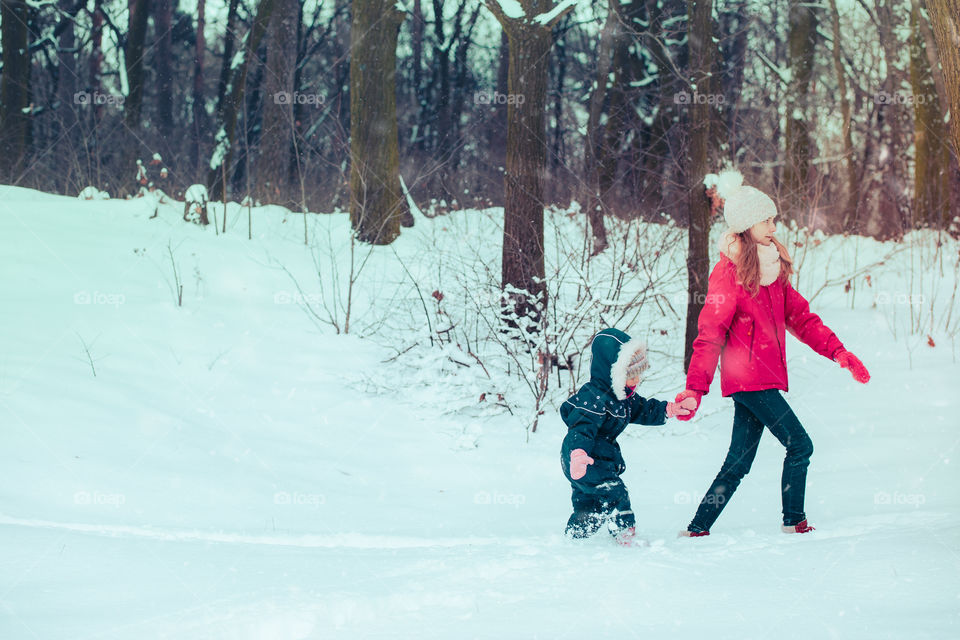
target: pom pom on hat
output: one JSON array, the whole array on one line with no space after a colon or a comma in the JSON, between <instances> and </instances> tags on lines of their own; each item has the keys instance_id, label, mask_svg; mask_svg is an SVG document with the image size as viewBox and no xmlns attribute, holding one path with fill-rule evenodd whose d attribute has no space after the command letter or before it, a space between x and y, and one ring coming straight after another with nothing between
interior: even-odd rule
<instances>
[{"instance_id":1,"label":"pom pom on hat","mask_svg":"<svg viewBox=\"0 0 960 640\"><path fill-rule=\"evenodd\" d=\"M732 233L741 233L757 223L777 215L776 205L771 198L756 188L743 185L743 175L733 168L716 174L708 174L704 179L704 183L713 202L714 210L722 205L724 218Z\"/></svg>"}]
</instances>

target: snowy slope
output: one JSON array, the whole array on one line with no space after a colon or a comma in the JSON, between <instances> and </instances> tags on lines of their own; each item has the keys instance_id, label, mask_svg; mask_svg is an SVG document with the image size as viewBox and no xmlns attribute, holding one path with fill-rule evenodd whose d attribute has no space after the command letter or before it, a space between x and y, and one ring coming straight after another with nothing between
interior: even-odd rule
<instances>
[{"instance_id":1,"label":"snowy slope","mask_svg":"<svg viewBox=\"0 0 960 640\"><path fill-rule=\"evenodd\" d=\"M532 402L490 345L473 344L490 377L456 345L428 345L425 322L469 322L472 295L488 306L485 269L496 260L497 212L460 212L407 229L394 247L355 251L367 259L356 284L351 335L340 335L305 310L304 301L322 318L334 284L350 281L346 215L308 216L309 249L303 245L303 217L275 208L253 209L253 240L247 240L247 211L230 210L226 236L181 222L180 209L139 200L86 202L0 186L3 309L0 320L0 639L23 638L748 638L955 638L960 632L960 541L958 367L948 324L910 333L916 291L938 302L935 320L950 303L952 264L921 266L912 286L903 266L930 258L917 248L872 271L871 291L830 287L816 297L814 307L875 376L867 387L793 340L789 347L792 405L815 441L806 509L819 531L807 537L779 533L780 446L766 434L753 469L708 539L677 540L727 451L732 404L711 392L695 422L634 429L621 438L628 467L625 477L647 546L624 550L601 538L577 544L561 538L570 498L556 458L565 427L551 407L528 434ZM683 388L678 349L683 323L666 315L644 315L629 330L650 334L657 369L644 393L666 397ZM806 293L896 249L862 240L824 239L833 249L807 255L800 288ZM556 239L578 230L569 217L551 216ZM476 398L502 392L512 412ZM672 276L661 288L674 297L685 285ZM183 305L178 307L172 261L183 284Z\"/></svg>"}]
</instances>

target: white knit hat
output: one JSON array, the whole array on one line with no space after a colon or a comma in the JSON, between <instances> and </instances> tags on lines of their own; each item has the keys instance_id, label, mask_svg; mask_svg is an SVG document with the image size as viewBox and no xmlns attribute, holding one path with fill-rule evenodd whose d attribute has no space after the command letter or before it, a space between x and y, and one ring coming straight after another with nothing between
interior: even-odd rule
<instances>
[{"instance_id":1,"label":"white knit hat","mask_svg":"<svg viewBox=\"0 0 960 640\"><path fill-rule=\"evenodd\" d=\"M778 213L776 206L772 199L761 191L753 187L743 185L743 176L739 171L731 169L724 171L719 174L708 174L704 179L704 183L707 188L716 187L717 195L724 200L723 211L724 218L732 233L741 233L756 224L772 217L776 217Z\"/></svg>"}]
</instances>

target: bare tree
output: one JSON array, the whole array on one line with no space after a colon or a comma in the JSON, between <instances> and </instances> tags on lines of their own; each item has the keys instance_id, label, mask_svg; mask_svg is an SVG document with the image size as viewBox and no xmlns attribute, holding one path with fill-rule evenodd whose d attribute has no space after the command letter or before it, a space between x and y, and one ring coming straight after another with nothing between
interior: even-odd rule
<instances>
[{"instance_id":1,"label":"bare tree","mask_svg":"<svg viewBox=\"0 0 960 640\"><path fill-rule=\"evenodd\" d=\"M294 88L294 71L297 55L297 32L299 5L298 0L277 0L276 7L271 17L267 40L267 54L264 84L263 117L260 142L260 152L256 165L254 194L263 203L291 204L294 191L289 179L291 161L293 156L294 135L293 104L299 97Z\"/></svg>"},{"instance_id":2,"label":"bare tree","mask_svg":"<svg viewBox=\"0 0 960 640\"><path fill-rule=\"evenodd\" d=\"M141 140L141 115L144 91L144 66L143 62L144 48L150 8L150 0L130 0L128 32L124 52L124 63L128 86L128 93L123 102L124 116L124 146L120 158L121 193L132 194L138 190L137 180L139 176L135 170L135 162L143 150Z\"/></svg>"},{"instance_id":3,"label":"bare tree","mask_svg":"<svg viewBox=\"0 0 960 640\"><path fill-rule=\"evenodd\" d=\"M574 5L568 0L556 8L551 1L521 0L522 15L507 14L497 0L485 0L486 5L496 18L507 35L509 42L506 157L501 285L509 292L510 304L505 310L507 319L528 318L538 327L547 304L545 283L543 174L546 168L546 143L545 124L549 54L553 43L552 29Z\"/></svg>"},{"instance_id":4,"label":"bare tree","mask_svg":"<svg viewBox=\"0 0 960 640\"><path fill-rule=\"evenodd\" d=\"M206 26L205 11L206 4L205 0L198 0L196 38L194 53L194 59L192 105L191 166L194 173L193 181L197 180L200 176L201 141L207 126L208 119L205 108L204 73L204 66L206 47L206 40L204 31Z\"/></svg>"},{"instance_id":5,"label":"bare tree","mask_svg":"<svg viewBox=\"0 0 960 640\"><path fill-rule=\"evenodd\" d=\"M932 226L939 229L943 228L949 211L949 186L950 152L944 113L941 109L940 102L929 60L925 52L926 47L920 25L924 18L917 3L912 3L910 17L910 78L913 90L915 143L913 226Z\"/></svg>"},{"instance_id":6,"label":"bare tree","mask_svg":"<svg viewBox=\"0 0 960 640\"><path fill-rule=\"evenodd\" d=\"M703 178L708 172L709 146L714 109L708 101L697 99L691 104L687 128L689 137L687 159L685 171L689 214L687 266L688 280L688 291L684 364L685 370L692 356L692 344L698 333L697 323L706 295L709 272L708 244L711 208L703 184ZM716 49L713 43L712 14L713 0L687 0L689 29L689 75L695 87L710 87Z\"/></svg>"},{"instance_id":7,"label":"bare tree","mask_svg":"<svg viewBox=\"0 0 960 640\"><path fill-rule=\"evenodd\" d=\"M843 162L846 169L845 184L846 197L844 203L842 215L844 229L855 218L857 203L859 199L858 186L858 166L856 154L852 139L852 110L848 93L840 27L840 20L836 0L830 0L830 4L832 31L832 59L838 83L838 95L840 100L842 124L843 152Z\"/></svg>"},{"instance_id":8,"label":"bare tree","mask_svg":"<svg viewBox=\"0 0 960 640\"><path fill-rule=\"evenodd\" d=\"M172 18L174 10L174 0L155 0L153 10L156 45L155 50L157 118L156 127L161 141L169 141L174 127L174 88L172 40Z\"/></svg>"},{"instance_id":9,"label":"bare tree","mask_svg":"<svg viewBox=\"0 0 960 640\"><path fill-rule=\"evenodd\" d=\"M808 205L809 170L813 154L809 123L810 111L807 107L809 98L815 51L818 40L819 11L816 5L802 0L789 0L789 27L788 42L790 73L790 81L787 95L785 141L786 139L785 162L783 173L783 184L785 195L784 217L797 220Z\"/></svg>"},{"instance_id":10,"label":"bare tree","mask_svg":"<svg viewBox=\"0 0 960 640\"><path fill-rule=\"evenodd\" d=\"M952 143L956 154L960 157L960 0L927 0L927 8L929 12L944 78L945 89L949 100L948 105L951 115L950 122Z\"/></svg>"},{"instance_id":11,"label":"bare tree","mask_svg":"<svg viewBox=\"0 0 960 640\"><path fill-rule=\"evenodd\" d=\"M396 50L399 28L407 15L394 0L353 0L351 36L350 87L350 191L350 209L352 228L360 240L374 244L389 244L398 236L406 202L400 186L398 136L395 80L396 76Z\"/></svg>"},{"instance_id":12,"label":"bare tree","mask_svg":"<svg viewBox=\"0 0 960 640\"><path fill-rule=\"evenodd\" d=\"M247 76L251 61L265 34L276 0L259 0L256 16L250 30L247 34L241 49L243 55L225 62L229 66L228 81L221 83L223 91L222 107L217 115L217 125L214 148L207 179L211 200L220 200L226 197L226 185L225 174L230 170L239 112L243 105Z\"/></svg>"},{"instance_id":13,"label":"bare tree","mask_svg":"<svg viewBox=\"0 0 960 640\"><path fill-rule=\"evenodd\" d=\"M2 79L0 83L0 177L5 181L18 182L29 151L31 132L30 86L30 60L28 20L29 8L24 0L3 0L0 15L1 24L0 43L2 47Z\"/></svg>"}]
</instances>

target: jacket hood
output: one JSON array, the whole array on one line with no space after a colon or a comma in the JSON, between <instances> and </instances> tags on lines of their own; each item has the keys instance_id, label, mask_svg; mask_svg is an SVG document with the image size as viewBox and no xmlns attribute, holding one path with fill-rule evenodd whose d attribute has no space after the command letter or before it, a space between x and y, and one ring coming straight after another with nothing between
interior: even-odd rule
<instances>
[{"instance_id":1,"label":"jacket hood","mask_svg":"<svg viewBox=\"0 0 960 640\"><path fill-rule=\"evenodd\" d=\"M611 389L619 401L627 398L626 384L627 378L627 370L633 355L638 351L642 352L643 361L642 368L646 368L647 352L645 342L638 338L632 338L622 331L612 328L608 328L599 332L594 338L591 345L592 358L591 367L591 380L606 389Z\"/></svg>"}]
</instances>

